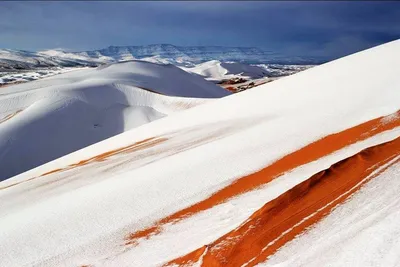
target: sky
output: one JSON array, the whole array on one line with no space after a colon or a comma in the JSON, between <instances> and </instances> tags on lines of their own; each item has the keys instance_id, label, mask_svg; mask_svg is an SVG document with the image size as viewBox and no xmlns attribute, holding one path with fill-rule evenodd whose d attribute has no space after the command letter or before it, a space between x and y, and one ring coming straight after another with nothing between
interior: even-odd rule
<instances>
[{"instance_id":1,"label":"sky","mask_svg":"<svg viewBox=\"0 0 400 267\"><path fill-rule=\"evenodd\" d=\"M272 1L268 2L232 1L186 1L148 1L144 2L114 1L41 1L18 2L14 1L0 1L0 48L32 50L61 49L72 51L94 50L110 46L139 45L165 43L184 46L199 45L207 45L256 47L282 54L291 55L335 58L400 38L400 2L368 1L364 2L328 1Z\"/></svg>"}]
</instances>

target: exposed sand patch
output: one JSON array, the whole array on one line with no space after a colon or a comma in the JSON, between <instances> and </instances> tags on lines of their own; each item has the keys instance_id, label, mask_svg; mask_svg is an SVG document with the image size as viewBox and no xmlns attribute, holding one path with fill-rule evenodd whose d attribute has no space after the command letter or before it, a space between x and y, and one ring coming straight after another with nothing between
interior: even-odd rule
<instances>
[{"instance_id":1,"label":"exposed sand patch","mask_svg":"<svg viewBox=\"0 0 400 267\"><path fill-rule=\"evenodd\" d=\"M157 222L151 227L129 234L126 238L126 245L136 245L139 239L144 238L148 238L161 232L163 225L176 222L194 214L211 208L214 206L224 202L233 197L255 189L271 181L284 173L302 165L309 163L359 141L361 141L387 130L400 126L400 117L391 115L390 117L395 119L387 120L388 116L375 119L369 121L341 132L329 135L294 152L278 160L272 164L257 172L238 179L228 186L222 189L206 199L166 217ZM399 111L394 114L399 114Z\"/></svg>"},{"instance_id":2,"label":"exposed sand patch","mask_svg":"<svg viewBox=\"0 0 400 267\"><path fill-rule=\"evenodd\" d=\"M128 153L132 152L151 147L160 143L168 139L162 138L157 139L153 138L148 138L130 145L113 150L103 153L93 157L68 166L64 168L58 168L42 174L36 177L33 177L20 182L8 185L4 187L0 187L0 190L4 189L24 183L40 177L41 177L56 173L73 169L74 168L83 166L93 162L103 161L109 158L118 154Z\"/></svg>"},{"instance_id":3,"label":"exposed sand patch","mask_svg":"<svg viewBox=\"0 0 400 267\"><path fill-rule=\"evenodd\" d=\"M2 84L0 84L0 88L6 87L8 86L24 83L29 81L17 81L15 82L8 83Z\"/></svg>"},{"instance_id":4,"label":"exposed sand patch","mask_svg":"<svg viewBox=\"0 0 400 267\"><path fill-rule=\"evenodd\" d=\"M252 215L249 219L238 228L223 236L211 244L198 249L184 256L167 263L166 266L175 264L182 265L199 261L200 257L202 258L201 266L253 266L264 261L279 248L329 213L334 207L341 203L358 190L361 186L380 174L386 169L399 161L400 149L400 137L390 142L369 148L349 158L335 164L328 169L318 173L266 204Z\"/></svg>"},{"instance_id":5,"label":"exposed sand patch","mask_svg":"<svg viewBox=\"0 0 400 267\"><path fill-rule=\"evenodd\" d=\"M18 113L22 112L22 110L18 110L15 112L7 115L1 119L0 118L0 123L2 123L12 118L18 114Z\"/></svg>"}]
</instances>

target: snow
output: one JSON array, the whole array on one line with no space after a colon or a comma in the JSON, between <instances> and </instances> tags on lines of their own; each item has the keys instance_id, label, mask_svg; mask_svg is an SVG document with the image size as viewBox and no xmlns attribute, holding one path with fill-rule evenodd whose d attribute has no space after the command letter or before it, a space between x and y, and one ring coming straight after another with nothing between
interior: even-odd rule
<instances>
[{"instance_id":1,"label":"snow","mask_svg":"<svg viewBox=\"0 0 400 267\"><path fill-rule=\"evenodd\" d=\"M263 69L268 73L267 76L270 77L279 77L291 75L304 70L314 67L316 65L292 65L272 64L258 64L255 66L257 66Z\"/></svg>"},{"instance_id":2,"label":"snow","mask_svg":"<svg viewBox=\"0 0 400 267\"><path fill-rule=\"evenodd\" d=\"M6 71L31 70L39 68L70 67L94 66L105 61L99 61L98 59L94 59L87 57L79 57L79 56L58 51L34 52L18 50L0 49L0 71Z\"/></svg>"},{"instance_id":3,"label":"snow","mask_svg":"<svg viewBox=\"0 0 400 267\"><path fill-rule=\"evenodd\" d=\"M236 62L221 62L217 60L212 60L197 65L193 67L182 67L185 71L199 75L211 81L217 81L228 80L234 78L240 77L246 79L255 79L265 77L267 76L267 72L263 69L259 67Z\"/></svg>"},{"instance_id":4,"label":"snow","mask_svg":"<svg viewBox=\"0 0 400 267\"><path fill-rule=\"evenodd\" d=\"M270 62L291 62L293 58L289 58L256 48L252 47L232 47L210 46L176 46L169 44L153 44L155 45L133 46L112 46L102 49L93 51L81 52L74 52L95 59L102 57L108 57L118 61L126 57L132 57L137 59L150 58L155 56L170 61L177 62L181 61L195 63L199 63L215 59L223 61L257 62L261 63ZM303 58L295 58L296 61L311 61Z\"/></svg>"},{"instance_id":5,"label":"snow","mask_svg":"<svg viewBox=\"0 0 400 267\"><path fill-rule=\"evenodd\" d=\"M67 68L53 67L55 68L39 69L32 71L26 71L12 72L0 73L0 86L5 85L10 85L14 83L18 83L27 82L44 78L58 74L64 73L67 72L74 70L82 69L84 68Z\"/></svg>"},{"instance_id":6,"label":"snow","mask_svg":"<svg viewBox=\"0 0 400 267\"><path fill-rule=\"evenodd\" d=\"M265 67L269 69L269 64L280 62L280 64L306 63L315 64L320 64L320 60L310 58L292 57L287 57L252 47L231 47L209 46L188 46L184 47L167 44L154 44L156 45L134 46L112 46L98 50L74 52L57 49L47 50L35 52L19 50L0 49L0 70L31 70L36 68L51 67L64 67L97 66L106 63L125 61L138 59L151 62L160 63L171 63L178 66L188 67L192 67L200 63L212 60L218 60L222 62L226 62L235 61L237 66L228 66L228 68L240 68L240 64L246 68L250 68L252 73L255 69L257 73ZM251 63L262 64L260 69L256 66L248 67L243 63Z\"/></svg>"},{"instance_id":7,"label":"snow","mask_svg":"<svg viewBox=\"0 0 400 267\"><path fill-rule=\"evenodd\" d=\"M77 266L86 264L100 266L132 266L133 261L141 266L150 266L186 253L228 231L246 219L246 215L259 208L267 201L335 161L354 153L366 146L387 141L400 136L398 128L354 145L293 171L260 189L245 194L174 225L168 226L165 232L146 241L133 248L124 246L126 235L151 225L160 219L204 199L242 176L255 172L282 157L329 134L339 132L375 118L395 113L399 110L400 97L398 72L399 58L395 56L400 49L400 40L346 57L240 93L212 101L202 101L202 105L178 112L97 143L4 181L0 183L0 249L0 266L38 265L45 266ZM113 81L124 95L128 94L126 88L139 87L155 90L154 80L143 82L139 77L149 77L150 63L141 63L139 74L127 74L123 68L112 71L122 65L112 65L96 71L109 70L105 79L101 74L94 80L88 71L81 71L71 77L66 85L56 76L39 81L46 83L50 78L53 95L59 97L66 93L94 106L104 107L104 101L117 97L103 89L100 97L91 89L82 90L82 86L95 82L109 84ZM40 177L44 173L68 166L103 153L153 137L162 139L159 143L128 153L121 153L105 160ZM43 97L36 90L23 85L11 86L16 93L6 95L8 109L30 99ZM151 76L159 82L161 93L171 92L166 79L162 80L160 74ZM160 101L163 109L173 109L174 97ZM191 97L201 93L190 87ZM151 101L157 98L164 96L151 94ZM178 78L170 82L181 85ZM33 110L29 117L41 112ZM348 247L356 247L363 239ZM83 112L76 112L75 117L82 116ZM127 80L134 80L136 84L128 84ZM13 119L3 123L18 123ZM76 85L83 75L86 79ZM125 97L132 103L134 97ZM191 243L182 243L187 238ZM353 260L359 257L352 253ZM24 114L25 110L13 118ZM59 110L55 103L54 110Z\"/></svg>"},{"instance_id":8,"label":"snow","mask_svg":"<svg viewBox=\"0 0 400 267\"><path fill-rule=\"evenodd\" d=\"M40 51L36 54L43 56L55 57L72 60L85 61L91 61L99 63L113 62L115 60L113 59L105 56L93 59L89 57L82 54L76 53L70 53L58 50L43 50L45 51Z\"/></svg>"},{"instance_id":9,"label":"snow","mask_svg":"<svg viewBox=\"0 0 400 267\"><path fill-rule=\"evenodd\" d=\"M10 114L15 116L0 123L0 180L7 178L94 143L181 110L206 102L206 100L192 97L219 97L229 94L229 92L203 79L191 75L171 65L164 66L145 62L135 61L104 66L94 69L86 69L72 72L29 83L16 85L2 88L0 96L0 118L5 118Z\"/></svg>"}]
</instances>

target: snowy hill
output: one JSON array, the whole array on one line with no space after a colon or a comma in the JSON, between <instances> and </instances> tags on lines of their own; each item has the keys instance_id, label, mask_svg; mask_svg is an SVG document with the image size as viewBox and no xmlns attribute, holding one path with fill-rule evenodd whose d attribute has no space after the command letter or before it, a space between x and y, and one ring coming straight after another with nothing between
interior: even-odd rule
<instances>
[{"instance_id":1,"label":"snowy hill","mask_svg":"<svg viewBox=\"0 0 400 267\"><path fill-rule=\"evenodd\" d=\"M65 67L88 66L95 66L102 62L95 59L85 58L74 55L65 56L65 52L58 52L55 56L53 51L52 53L48 52L49 54L38 52L34 52L15 50L4 49L0 49L0 71L20 70L27 69L43 68L56 67Z\"/></svg>"},{"instance_id":2,"label":"snowy hill","mask_svg":"<svg viewBox=\"0 0 400 267\"><path fill-rule=\"evenodd\" d=\"M186 71L192 73L197 74L211 81L218 81L227 80L238 77L246 79L255 79L259 78L266 77L269 73L262 68L245 64L234 62L221 62L217 60L213 60L203 63L199 64L193 67L181 67Z\"/></svg>"},{"instance_id":3,"label":"snowy hill","mask_svg":"<svg viewBox=\"0 0 400 267\"><path fill-rule=\"evenodd\" d=\"M172 65L160 65L138 61L132 61L104 66L93 69L79 70L28 83L1 88L0 100L0 181L4 179L94 143L170 114L206 101L198 98L224 97L228 92L217 86L198 77L191 75Z\"/></svg>"},{"instance_id":4,"label":"snowy hill","mask_svg":"<svg viewBox=\"0 0 400 267\"><path fill-rule=\"evenodd\" d=\"M0 183L0 266L222 266L397 266L400 211L398 193L400 189L400 79L398 73L400 44L397 40L260 86L248 91L211 101L141 126L75 152L4 181ZM74 89L90 85L94 80L89 78L75 84L80 79L72 77L67 85L53 86L62 92L68 87L68 94L83 102L90 100L102 107L105 100L118 97ZM21 91L9 97L9 107L29 100L27 88L14 86ZM124 97L129 94L113 79L126 80L128 76L109 73L106 84L113 84ZM25 143L17 149L36 142L35 138L24 136ZM24 156L35 157L41 153L26 150ZM85 113L74 107L75 120ZM42 111L31 110L28 114L34 116ZM98 74L97 83L104 82ZM25 114L26 109L13 117ZM79 76L87 76L84 71Z\"/></svg>"},{"instance_id":5,"label":"snowy hill","mask_svg":"<svg viewBox=\"0 0 400 267\"><path fill-rule=\"evenodd\" d=\"M52 59L66 60L70 60L73 62L77 62L77 63L81 62L102 63L106 63L113 62L116 60L113 58L99 55L97 58L93 58L83 54L75 53L71 53L58 50L46 50L44 51L40 51L36 53L39 54L37 55L50 57Z\"/></svg>"}]
</instances>

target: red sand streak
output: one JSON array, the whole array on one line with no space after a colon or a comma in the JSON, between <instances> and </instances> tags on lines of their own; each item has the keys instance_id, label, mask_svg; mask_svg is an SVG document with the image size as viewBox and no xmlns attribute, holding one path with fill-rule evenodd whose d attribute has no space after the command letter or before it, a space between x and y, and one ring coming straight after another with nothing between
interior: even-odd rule
<instances>
[{"instance_id":1,"label":"red sand streak","mask_svg":"<svg viewBox=\"0 0 400 267\"><path fill-rule=\"evenodd\" d=\"M39 176L44 176L54 173L64 170L60 168L59 169L55 169L51 171L44 173L41 175Z\"/></svg>"},{"instance_id":2,"label":"red sand streak","mask_svg":"<svg viewBox=\"0 0 400 267\"><path fill-rule=\"evenodd\" d=\"M344 201L364 184L380 174L386 169L400 160L392 161L396 156L400 155L400 137L392 141L366 149L359 153L345 160L339 162L303 182L266 204L252 215L245 223L207 246L207 251L202 247L184 256L167 263L166 266L174 264L183 265L198 261L200 254L204 254L202 261L202 266L240 266L247 264L246 266L254 266L264 261L278 249L308 227L322 219L336 206ZM385 167L378 170L381 166Z\"/></svg>"},{"instance_id":3,"label":"red sand streak","mask_svg":"<svg viewBox=\"0 0 400 267\"><path fill-rule=\"evenodd\" d=\"M395 113L387 116L374 119L354 127L345 130L341 132L329 135L294 152L283 157L272 164L257 172L240 178L231 184L217 192L208 198L162 219L149 228L129 234L126 238L126 245L136 245L141 238L148 238L162 231L162 226L169 223L173 223L199 212L209 209L231 198L257 188L271 181L284 173L297 167L311 162L323 157L352 144L366 139L382 132L393 129L400 126L400 110Z\"/></svg>"},{"instance_id":4,"label":"red sand streak","mask_svg":"<svg viewBox=\"0 0 400 267\"><path fill-rule=\"evenodd\" d=\"M130 145L113 150L106 152L85 160L83 160L75 164L70 165L70 169L72 167L82 166L86 165L91 162L96 162L103 161L112 156L123 153L128 153L136 151L142 149L151 147L167 140L166 138L161 138L155 139L154 137L152 138L148 138Z\"/></svg>"},{"instance_id":5,"label":"red sand streak","mask_svg":"<svg viewBox=\"0 0 400 267\"><path fill-rule=\"evenodd\" d=\"M60 168L44 173L39 176L30 178L4 187L0 187L0 191L1 190L15 186L32 180L41 177L46 176L51 174L68 170L78 167L86 165L90 163L95 162L103 161L109 158L118 154L134 152L142 149L149 148L167 140L167 138L157 138L159 139L154 138L148 138L130 145L113 150L109 151L79 162L68 166L64 168Z\"/></svg>"},{"instance_id":6,"label":"red sand streak","mask_svg":"<svg viewBox=\"0 0 400 267\"><path fill-rule=\"evenodd\" d=\"M23 110L17 110L17 111L11 114L5 116L4 118L0 119L0 123L2 123L12 118L22 111Z\"/></svg>"},{"instance_id":7,"label":"red sand streak","mask_svg":"<svg viewBox=\"0 0 400 267\"><path fill-rule=\"evenodd\" d=\"M0 84L0 88L4 88L5 87L14 85L24 83L28 81L17 81L15 82L4 84Z\"/></svg>"},{"instance_id":8,"label":"red sand streak","mask_svg":"<svg viewBox=\"0 0 400 267\"><path fill-rule=\"evenodd\" d=\"M235 87L229 86L227 87L221 87L223 88L229 91L229 92L236 93L237 89Z\"/></svg>"}]
</instances>

